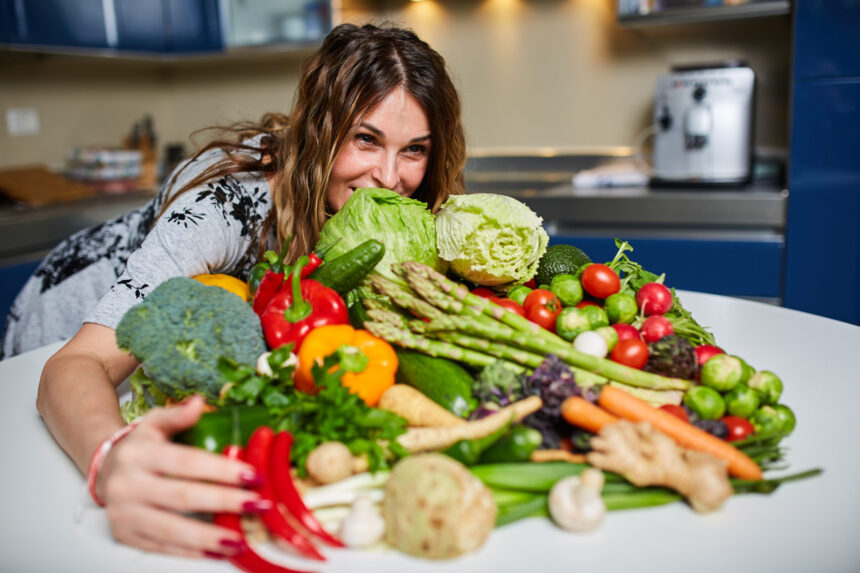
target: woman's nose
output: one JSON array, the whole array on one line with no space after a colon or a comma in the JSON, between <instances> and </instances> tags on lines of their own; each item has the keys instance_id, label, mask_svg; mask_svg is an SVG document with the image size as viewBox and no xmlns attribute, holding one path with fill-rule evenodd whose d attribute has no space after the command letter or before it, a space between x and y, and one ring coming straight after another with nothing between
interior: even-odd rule
<instances>
[{"instance_id":1,"label":"woman's nose","mask_svg":"<svg viewBox=\"0 0 860 573\"><path fill-rule=\"evenodd\" d=\"M391 156L385 155L380 157L378 165L374 168L373 176L379 186L391 190L395 190L399 182L399 178L397 160L396 156Z\"/></svg>"}]
</instances>

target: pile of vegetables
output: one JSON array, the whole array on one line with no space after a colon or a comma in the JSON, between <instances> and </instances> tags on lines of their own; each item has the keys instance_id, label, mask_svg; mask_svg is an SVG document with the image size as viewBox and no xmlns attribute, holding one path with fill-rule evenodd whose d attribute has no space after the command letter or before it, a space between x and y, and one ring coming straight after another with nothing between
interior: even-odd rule
<instances>
[{"instance_id":1,"label":"pile of vegetables","mask_svg":"<svg viewBox=\"0 0 860 573\"><path fill-rule=\"evenodd\" d=\"M617 240L618 254L608 263L595 263L573 246L549 246L539 218L518 200L492 195L452 196L434 217L424 204L383 189L361 189L324 226L316 249L289 265L282 254L267 251L246 282L220 275L170 279L127 313L117 329L117 341L142 363L131 380L135 396L122 410L129 421L154 406L170 405L194 393L204 394L211 408L194 427L176 436L177 441L247 460L268 477L260 495L276 503L261 519L269 535L310 560L326 559L319 546L365 548L383 542L414 556L444 560L479 548L494 528L530 516L548 516L562 529L579 533L599 527L607 511L644 507L685 500L697 511L714 511L733 493L769 493L782 482L814 475L818 470L766 480L763 473L783 460L780 441L795 428L795 414L780 401L783 382L769 370L758 371L716 346L713 335L695 321L663 279L630 260L631 245ZM246 571L279 570L252 550L234 564ZM218 515L215 522L241 531L240 515Z\"/></svg>"}]
</instances>

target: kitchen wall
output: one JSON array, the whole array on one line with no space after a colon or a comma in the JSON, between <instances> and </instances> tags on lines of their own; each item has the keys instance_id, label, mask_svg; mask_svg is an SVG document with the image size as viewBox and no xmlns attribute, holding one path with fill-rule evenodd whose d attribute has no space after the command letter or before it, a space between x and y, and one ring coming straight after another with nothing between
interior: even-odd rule
<instances>
[{"instance_id":1,"label":"kitchen wall","mask_svg":"<svg viewBox=\"0 0 860 573\"><path fill-rule=\"evenodd\" d=\"M758 73L757 144L764 147L787 148L787 122L790 25L787 17L666 28L626 29L615 26L613 0L547 0L377 1L343 0L344 21L389 20L413 28L446 58L463 100L468 142L472 150L553 147L572 149L631 145L650 120L655 78L674 64L718 61L727 58L746 58ZM267 110L288 111L304 53L272 54L165 63L159 62L0 52L0 111L12 107L36 107L41 123L39 135L12 137L0 129L0 167L41 161L59 167L71 146L119 143L132 124L146 113L152 114L160 142L187 141L190 132L212 124L257 118Z\"/></svg>"}]
</instances>

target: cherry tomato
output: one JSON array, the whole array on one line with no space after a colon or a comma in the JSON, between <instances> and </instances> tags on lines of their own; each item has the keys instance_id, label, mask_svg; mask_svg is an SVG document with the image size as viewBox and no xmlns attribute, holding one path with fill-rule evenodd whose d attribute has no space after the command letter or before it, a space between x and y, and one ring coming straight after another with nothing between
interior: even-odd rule
<instances>
[{"instance_id":1,"label":"cherry tomato","mask_svg":"<svg viewBox=\"0 0 860 573\"><path fill-rule=\"evenodd\" d=\"M616 330L618 337L619 342L623 340L635 338L637 339L640 338L640 332L636 328L629 324L623 323L617 323L612 325L612 328Z\"/></svg>"},{"instance_id":2,"label":"cherry tomato","mask_svg":"<svg viewBox=\"0 0 860 573\"><path fill-rule=\"evenodd\" d=\"M523 317L527 316L523 307L523 306L508 298L496 297L489 299L496 304L516 313L517 314Z\"/></svg>"},{"instance_id":3,"label":"cherry tomato","mask_svg":"<svg viewBox=\"0 0 860 573\"><path fill-rule=\"evenodd\" d=\"M484 298L489 299L497 295L491 289L483 287L478 287L472 290L471 289L471 294Z\"/></svg>"},{"instance_id":4,"label":"cherry tomato","mask_svg":"<svg viewBox=\"0 0 860 573\"><path fill-rule=\"evenodd\" d=\"M674 333L674 329L670 321L662 315L652 315L645 319L640 328L642 338L647 342L655 342L663 337Z\"/></svg>"},{"instance_id":5,"label":"cherry tomato","mask_svg":"<svg viewBox=\"0 0 860 573\"><path fill-rule=\"evenodd\" d=\"M673 404L662 404L659 408L666 411L684 421L689 423L689 418L685 409L681 406Z\"/></svg>"},{"instance_id":6,"label":"cherry tomato","mask_svg":"<svg viewBox=\"0 0 860 573\"><path fill-rule=\"evenodd\" d=\"M645 315L657 315L664 314L670 310L672 305L673 299L671 292L666 286L660 283L652 282L642 286L635 296L639 307Z\"/></svg>"},{"instance_id":7,"label":"cherry tomato","mask_svg":"<svg viewBox=\"0 0 860 573\"><path fill-rule=\"evenodd\" d=\"M741 417L730 415L721 418L728 428L728 441L739 441L745 439L754 432L754 428L751 422Z\"/></svg>"},{"instance_id":8,"label":"cherry tomato","mask_svg":"<svg viewBox=\"0 0 860 573\"><path fill-rule=\"evenodd\" d=\"M586 266L581 275L582 285L585 291L595 297L604 299L613 294L620 291L620 278L613 270L606 265L597 263Z\"/></svg>"},{"instance_id":9,"label":"cherry tomato","mask_svg":"<svg viewBox=\"0 0 860 573\"><path fill-rule=\"evenodd\" d=\"M550 331L555 332L556 319L562 309L560 305L554 310L547 306L537 305L526 311L526 318L529 320Z\"/></svg>"},{"instance_id":10,"label":"cherry tomato","mask_svg":"<svg viewBox=\"0 0 860 573\"><path fill-rule=\"evenodd\" d=\"M629 338L631 339L622 340L618 342L611 352L610 357L613 361L620 363L633 368L640 369L647 363L649 352L647 343L640 339L636 338Z\"/></svg>"},{"instance_id":11,"label":"cherry tomato","mask_svg":"<svg viewBox=\"0 0 860 573\"><path fill-rule=\"evenodd\" d=\"M700 366L702 365L715 355L725 353L722 349L716 346L712 345L700 345L695 348L696 355L697 357L697 361Z\"/></svg>"},{"instance_id":12,"label":"cherry tomato","mask_svg":"<svg viewBox=\"0 0 860 573\"><path fill-rule=\"evenodd\" d=\"M560 310L562 305L556 295L549 290L545 289L536 289L527 295L523 303L523 306L527 315L534 306L542 306L549 307L553 310Z\"/></svg>"},{"instance_id":13,"label":"cherry tomato","mask_svg":"<svg viewBox=\"0 0 860 573\"><path fill-rule=\"evenodd\" d=\"M601 306L597 303L593 301L588 300L584 300L582 301L576 305L576 307L581 309L588 306L595 306L599 307Z\"/></svg>"}]
</instances>

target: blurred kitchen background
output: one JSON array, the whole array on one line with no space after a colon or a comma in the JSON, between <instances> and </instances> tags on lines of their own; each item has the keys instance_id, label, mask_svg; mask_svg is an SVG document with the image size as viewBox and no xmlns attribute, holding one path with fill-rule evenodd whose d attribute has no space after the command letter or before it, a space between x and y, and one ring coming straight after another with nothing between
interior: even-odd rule
<instances>
[{"instance_id":1,"label":"blurred kitchen background","mask_svg":"<svg viewBox=\"0 0 860 573\"><path fill-rule=\"evenodd\" d=\"M14 294L47 250L76 229L101 222L148 201L172 166L195 149L189 134L204 127L258 118L267 111L288 112L303 60L334 24L390 21L411 28L445 57L462 98L469 151L468 191L508 193L526 202L543 217L554 242L576 243L598 261L612 258L616 236L634 244L633 258L651 270L666 273L669 286L756 299L860 325L860 0L0 0L0 232L0 312L4 313Z\"/></svg>"}]
</instances>

